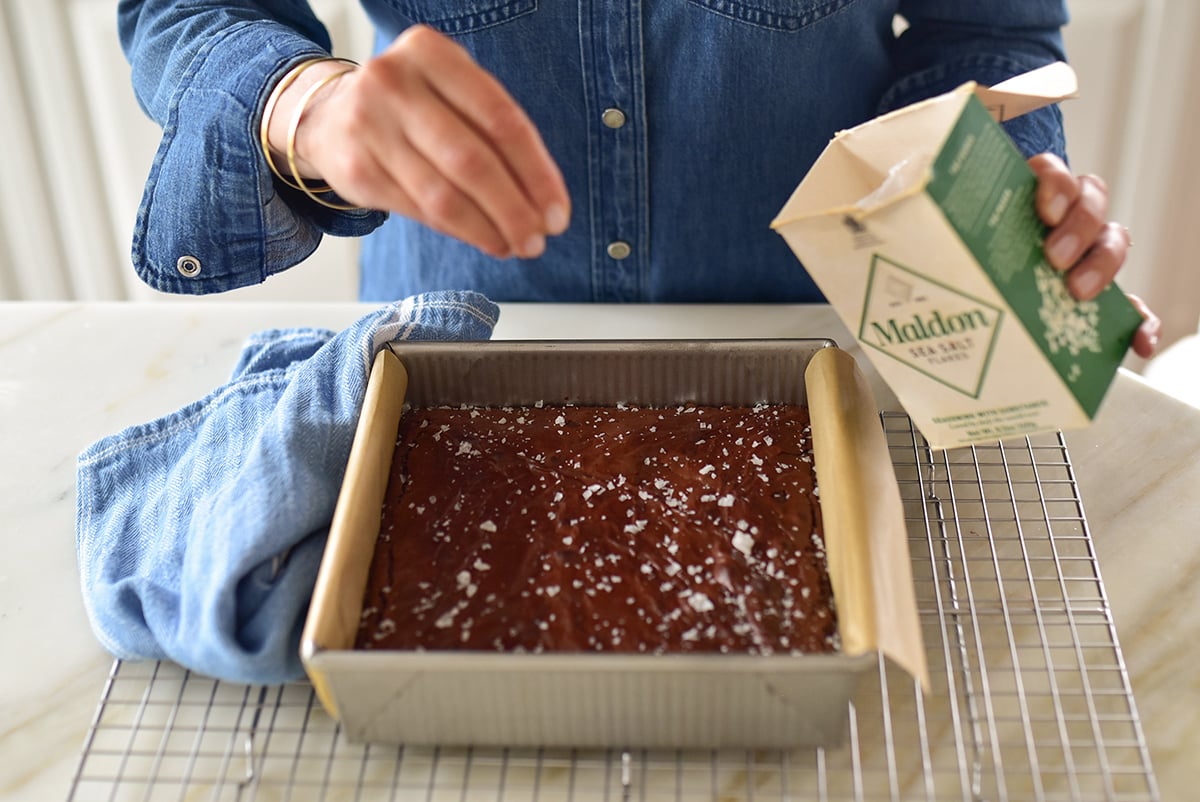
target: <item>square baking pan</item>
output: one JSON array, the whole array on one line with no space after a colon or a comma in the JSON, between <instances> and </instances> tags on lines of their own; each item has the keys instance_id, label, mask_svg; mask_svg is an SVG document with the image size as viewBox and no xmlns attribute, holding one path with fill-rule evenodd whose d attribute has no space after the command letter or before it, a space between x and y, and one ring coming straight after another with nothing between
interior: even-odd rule
<instances>
[{"instance_id":1,"label":"square baking pan","mask_svg":"<svg viewBox=\"0 0 1200 802\"><path fill-rule=\"evenodd\" d=\"M503 341L460 343L391 343L376 358L302 639L301 659L321 701L353 742L576 747L760 748L837 744L846 736L847 704L876 666L880 651L927 684L899 494L874 400L853 359L829 340L652 340L648 341ZM406 408L429 406L517 406L543 404L670 406L686 404L788 403L809 406L830 576L838 612L839 652L813 655L539 653L358 650L354 647L401 415Z\"/></svg>"}]
</instances>

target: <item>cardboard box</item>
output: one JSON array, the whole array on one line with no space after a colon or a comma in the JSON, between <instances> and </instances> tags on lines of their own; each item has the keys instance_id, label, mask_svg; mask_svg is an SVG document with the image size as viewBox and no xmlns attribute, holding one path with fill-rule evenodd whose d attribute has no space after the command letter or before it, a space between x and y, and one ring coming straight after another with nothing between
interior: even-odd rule
<instances>
[{"instance_id":1,"label":"cardboard box","mask_svg":"<svg viewBox=\"0 0 1200 802\"><path fill-rule=\"evenodd\" d=\"M1114 284L1091 302L1071 298L1063 276L1044 259L1043 240L1046 230L1033 208L1037 181L1029 165L997 122L1073 93L1074 77L1067 65L1054 65L987 89L968 83L949 93L891 113L835 136L772 224L787 241L933 448L945 448L1085 425L1091 421L1140 324L1141 316Z\"/></svg>"}]
</instances>

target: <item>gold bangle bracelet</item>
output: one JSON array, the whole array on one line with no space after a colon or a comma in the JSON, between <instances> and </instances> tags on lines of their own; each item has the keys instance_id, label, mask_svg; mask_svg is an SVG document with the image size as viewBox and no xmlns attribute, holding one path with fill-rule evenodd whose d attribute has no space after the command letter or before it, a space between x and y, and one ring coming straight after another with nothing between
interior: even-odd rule
<instances>
[{"instance_id":1,"label":"gold bangle bracelet","mask_svg":"<svg viewBox=\"0 0 1200 802\"><path fill-rule=\"evenodd\" d=\"M336 203L319 198L317 193L333 191L328 187L319 190L308 187L297 168L295 148L297 133L301 119L313 97L328 84L354 70L351 68L325 76L308 88L298 102L289 127L286 146L286 157L289 169L298 188L312 200L330 209L346 211L358 209L357 205Z\"/></svg>"},{"instance_id":2,"label":"gold bangle bracelet","mask_svg":"<svg viewBox=\"0 0 1200 802\"><path fill-rule=\"evenodd\" d=\"M327 62L338 62L358 67L357 62L342 58L325 56L314 58L301 62L286 73L273 89L265 105L260 126L260 143L264 157L272 173L287 186L303 191L303 189L294 179L284 175L277 167L272 156L269 141L269 126L277 104L284 91L294 83L304 71L317 64ZM332 188L326 187L311 190L315 192L329 192Z\"/></svg>"}]
</instances>

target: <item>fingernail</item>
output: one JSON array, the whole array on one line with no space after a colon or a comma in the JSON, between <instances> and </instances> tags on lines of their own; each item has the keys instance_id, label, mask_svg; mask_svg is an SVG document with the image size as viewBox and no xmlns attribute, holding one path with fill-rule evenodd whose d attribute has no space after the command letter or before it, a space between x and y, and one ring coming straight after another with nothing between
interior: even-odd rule
<instances>
[{"instance_id":1,"label":"fingernail","mask_svg":"<svg viewBox=\"0 0 1200 802\"><path fill-rule=\"evenodd\" d=\"M1057 225L1061 222L1067 211L1068 203L1066 196L1060 194L1053 197L1050 201L1047 208L1048 223L1051 225Z\"/></svg>"},{"instance_id":2,"label":"fingernail","mask_svg":"<svg viewBox=\"0 0 1200 802\"><path fill-rule=\"evenodd\" d=\"M1073 234L1067 234L1058 239L1051 247L1049 254L1052 263L1057 267L1061 269L1065 269L1073 263L1076 251L1078 247L1078 237Z\"/></svg>"},{"instance_id":3,"label":"fingernail","mask_svg":"<svg viewBox=\"0 0 1200 802\"><path fill-rule=\"evenodd\" d=\"M1072 280L1077 297L1081 300L1089 300L1099 293L1102 288L1104 279L1099 273L1093 270L1089 270L1077 276L1074 276Z\"/></svg>"},{"instance_id":4,"label":"fingernail","mask_svg":"<svg viewBox=\"0 0 1200 802\"><path fill-rule=\"evenodd\" d=\"M546 212L545 217L545 224L549 233L554 234L559 234L566 230L569 222L569 217L565 208L561 205L556 203L551 205Z\"/></svg>"},{"instance_id":5,"label":"fingernail","mask_svg":"<svg viewBox=\"0 0 1200 802\"><path fill-rule=\"evenodd\" d=\"M526 258L535 258L539 256L544 252L545 246L545 237L539 234L534 234L526 241L521 255Z\"/></svg>"}]
</instances>

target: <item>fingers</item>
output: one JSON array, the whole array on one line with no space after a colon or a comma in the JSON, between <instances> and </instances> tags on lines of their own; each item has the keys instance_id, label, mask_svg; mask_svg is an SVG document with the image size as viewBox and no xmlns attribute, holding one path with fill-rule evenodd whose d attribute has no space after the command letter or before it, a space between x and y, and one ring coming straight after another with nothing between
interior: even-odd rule
<instances>
[{"instance_id":1,"label":"fingers","mask_svg":"<svg viewBox=\"0 0 1200 802\"><path fill-rule=\"evenodd\" d=\"M1047 261L1057 270L1068 271L1066 280L1072 295L1081 300L1091 300L1114 280L1128 253L1129 241L1126 230L1119 224L1108 222L1108 190L1104 181L1095 175L1075 177L1058 156L1049 153L1036 155L1028 162L1039 181L1034 203L1040 218L1050 229L1044 243Z\"/></svg>"},{"instance_id":2,"label":"fingers","mask_svg":"<svg viewBox=\"0 0 1200 802\"><path fill-rule=\"evenodd\" d=\"M1134 352L1140 357L1147 359L1154 355L1161 335L1162 324L1160 319L1138 295L1126 294L1129 300L1143 317L1143 322L1135 333L1132 345Z\"/></svg>"},{"instance_id":3,"label":"fingers","mask_svg":"<svg viewBox=\"0 0 1200 802\"><path fill-rule=\"evenodd\" d=\"M1038 215L1050 229L1045 241L1046 258L1053 267L1066 272L1066 284L1072 295L1079 300L1091 300L1112 282L1125 261L1132 243L1128 230L1119 224L1108 221L1108 190L1103 180L1091 174L1076 178L1060 158L1051 154L1038 154L1028 161L1038 180L1035 204ZM1129 294L1129 299L1144 319L1133 339L1132 348L1139 357L1148 358L1154 353L1161 335L1161 321L1139 297Z\"/></svg>"},{"instance_id":4,"label":"fingers","mask_svg":"<svg viewBox=\"0 0 1200 802\"><path fill-rule=\"evenodd\" d=\"M398 124L409 144L465 198L452 198L440 181L430 193L441 201L440 212L431 210L431 223L443 229L457 225L446 217L462 209L477 208L503 237L510 252L523 257L536 257L544 251L546 234L562 233L569 219L569 199L562 177L531 121L497 81L473 62L463 48L428 28L416 27L405 32L375 66L376 76L387 89L372 94L389 99L388 116ZM424 191L414 191L413 198L420 204Z\"/></svg>"},{"instance_id":5,"label":"fingers","mask_svg":"<svg viewBox=\"0 0 1200 802\"><path fill-rule=\"evenodd\" d=\"M416 149L407 143L399 140L388 150L392 157L387 164L378 164L378 173L392 179L384 185L389 195L389 208L403 215L420 221L440 232L473 245L482 251L497 258L508 258L514 254L508 242L489 217L470 196L464 193L449 180Z\"/></svg>"},{"instance_id":6,"label":"fingers","mask_svg":"<svg viewBox=\"0 0 1200 802\"><path fill-rule=\"evenodd\" d=\"M318 176L352 204L396 212L470 244L497 258L538 256L544 251L546 236L561 233L569 223L570 201L562 176L530 119L496 80L474 62L461 46L431 29L417 25L407 30L384 52L322 90L306 108L296 139L296 152L302 159L306 175ZM281 102L303 85L299 82L281 96Z\"/></svg>"},{"instance_id":7,"label":"fingers","mask_svg":"<svg viewBox=\"0 0 1200 802\"><path fill-rule=\"evenodd\" d=\"M1042 153L1029 158L1028 163L1038 180L1035 203L1039 215L1044 223L1052 228L1060 224L1079 195L1078 183L1064 162L1054 154Z\"/></svg>"},{"instance_id":8,"label":"fingers","mask_svg":"<svg viewBox=\"0 0 1200 802\"><path fill-rule=\"evenodd\" d=\"M429 190L430 200L447 200L426 211L434 221L446 225L446 216L469 207L478 208L504 237L510 251L524 257L537 257L545 248L544 215L529 198L499 152L433 91L422 75L409 73L400 91L395 93L392 107L384 110L390 118L420 121L398 127L379 125L377 133L404 137L404 147L386 143L391 148L412 147L441 178ZM419 185L408 187L419 204L426 194ZM456 192L461 198L445 197Z\"/></svg>"},{"instance_id":9,"label":"fingers","mask_svg":"<svg viewBox=\"0 0 1200 802\"><path fill-rule=\"evenodd\" d=\"M480 198L504 197L494 189L498 180L513 191L513 184L502 167L475 143L468 146L456 145L464 135L459 124L439 107L430 107L423 81L409 72L397 73L376 68L364 72L363 102L357 110L355 130L347 134L372 154L371 167L364 170L364 179L373 185L367 190L386 203L388 209L420 221L437 230L470 243L493 256L505 258L517 252L494 222L498 215L513 220L517 215L512 208L488 209L480 203ZM476 146L475 155L483 159L476 165L447 154L451 147ZM406 126L397 122L403 117L422 117L420 126ZM406 199L413 208L402 207ZM421 138L416 143L409 134Z\"/></svg>"},{"instance_id":10,"label":"fingers","mask_svg":"<svg viewBox=\"0 0 1200 802\"><path fill-rule=\"evenodd\" d=\"M438 68L425 73L432 89L447 103L459 112L485 142L493 145L534 207L542 215L542 223L547 233L557 234L566 229L569 213L569 199L562 176L534 125L493 76L478 67L464 50L427 29L410 29L409 47L429 54L421 63L437 63Z\"/></svg>"},{"instance_id":11,"label":"fingers","mask_svg":"<svg viewBox=\"0 0 1200 802\"><path fill-rule=\"evenodd\" d=\"M1036 199L1037 210L1044 223L1052 229L1046 239L1045 246L1048 261L1059 270L1071 269L1088 252L1106 225L1108 212L1108 190L1102 179L1089 175L1075 178L1061 160L1051 154L1041 154L1030 159L1029 163L1039 181ZM1111 274L1103 283L1111 281Z\"/></svg>"},{"instance_id":12,"label":"fingers","mask_svg":"<svg viewBox=\"0 0 1200 802\"><path fill-rule=\"evenodd\" d=\"M1092 300L1112 281L1123 264L1129 250L1129 241L1125 228L1116 223L1108 223L1103 225L1088 249L1069 271L1066 277L1068 288L1073 296L1080 300Z\"/></svg>"},{"instance_id":13,"label":"fingers","mask_svg":"<svg viewBox=\"0 0 1200 802\"><path fill-rule=\"evenodd\" d=\"M402 130L389 119L386 103L362 101L375 95L368 89L351 91L352 98L328 125L320 142L309 145L309 149L320 154L321 172L347 201L365 207L385 209L421 222L443 233L469 243L492 256L505 259L513 254L508 243L478 206L440 173L407 139ZM369 72L355 73L349 80L371 82Z\"/></svg>"}]
</instances>

